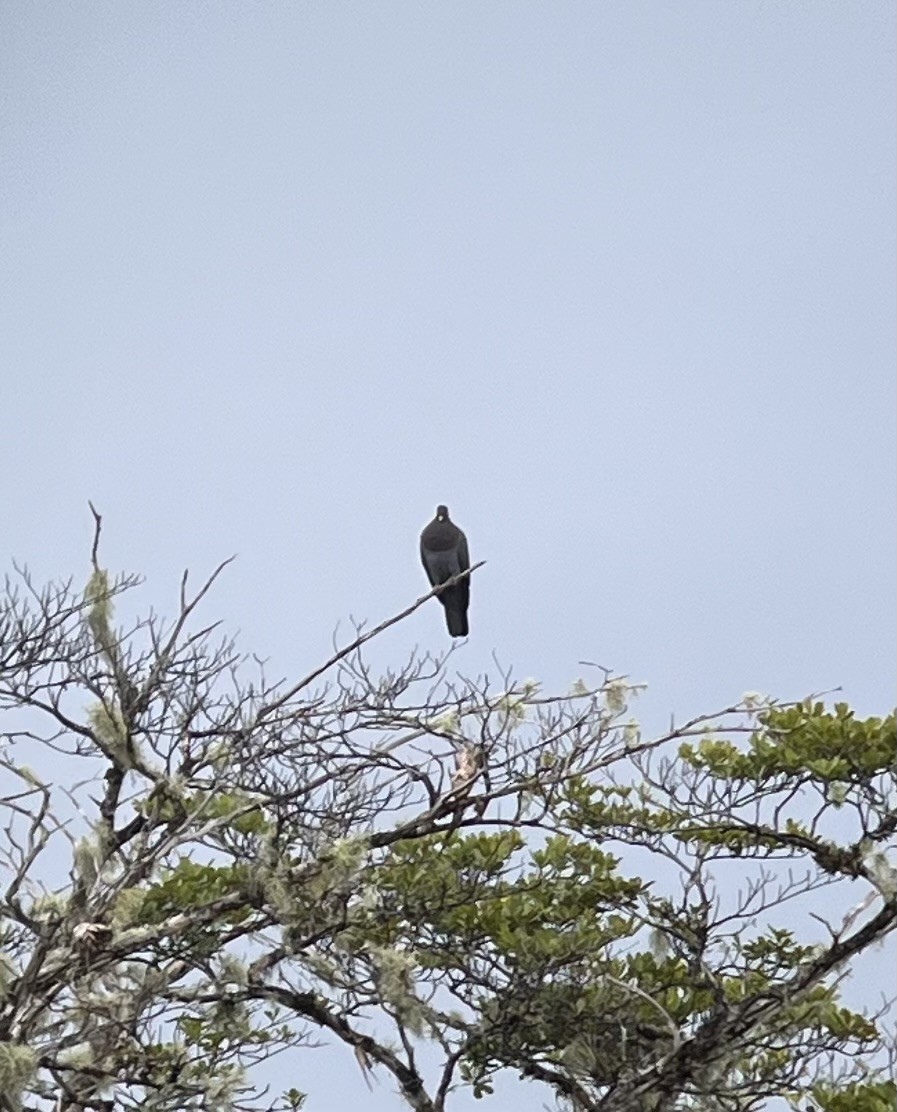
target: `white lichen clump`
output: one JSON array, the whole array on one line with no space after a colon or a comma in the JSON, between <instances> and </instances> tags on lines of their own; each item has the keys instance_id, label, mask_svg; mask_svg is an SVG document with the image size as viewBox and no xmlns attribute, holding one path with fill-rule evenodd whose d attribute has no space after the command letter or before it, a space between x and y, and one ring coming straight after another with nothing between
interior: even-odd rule
<instances>
[{"instance_id":1,"label":"white lichen clump","mask_svg":"<svg viewBox=\"0 0 897 1112\"><path fill-rule=\"evenodd\" d=\"M884 852L880 850L874 850L866 853L863 860L868 877L885 899L893 899L897 893L897 868L890 864Z\"/></svg>"},{"instance_id":2,"label":"white lichen clump","mask_svg":"<svg viewBox=\"0 0 897 1112\"><path fill-rule=\"evenodd\" d=\"M625 678L617 678L607 682L602 689L604 696L606 709L611 716L617 716L626 710L628 697L637 695L648 687L646 683L629 683Z\"/></svg>"}]
</instances>

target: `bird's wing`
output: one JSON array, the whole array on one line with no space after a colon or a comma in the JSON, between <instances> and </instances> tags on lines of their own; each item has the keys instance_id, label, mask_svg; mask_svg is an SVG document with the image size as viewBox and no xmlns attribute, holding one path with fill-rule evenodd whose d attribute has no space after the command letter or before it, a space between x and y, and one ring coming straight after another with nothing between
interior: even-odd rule
<instances>
[{"instance_id":1,"label":"bird's wing","mask_svg":"<svg viewBox=\"0 0 897 1112\"><path fill-rule=\"evenodd\" d=\"M470 562L466 535L459 530L459 537L457 549L457 553L461 572L470 568Z\"/></svg>"},{"instance_id":2,"label":"bird's wing","mask_svg":"<svg viewBox=\"0 0 897 1112\"><path fill-rule=\"evenodd\" d=\"M436 586L436 579L433 573L428 554L423 538L421 538L420 547L420 551L421 561L431 586Z\"/></svg>"}]
</instances>

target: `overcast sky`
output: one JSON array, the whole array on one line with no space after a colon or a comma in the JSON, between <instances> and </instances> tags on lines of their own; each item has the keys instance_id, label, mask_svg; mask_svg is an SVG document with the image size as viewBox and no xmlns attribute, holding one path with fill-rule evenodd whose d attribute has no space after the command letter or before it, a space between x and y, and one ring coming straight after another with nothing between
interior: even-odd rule
<instances>
[{"instance_id":1,"label":"overcast sky","mask_svg":"<svg viewBox=\"0 0 897 1112\"><path fill-rule=\"evenodd\" d=\"M200 575L233 551L240 555L205 608L284 675L308 670L328 652L336 623L387 617L426 589L416 539L438 502L447 502L485 568L474 577L470 638L457 657L469 674L505 665L564 689L589 658L650 684L641 706L647 724L719 708L755 688L787 699L838 686L862 713L884 713L894 704L895 422L895 9L892 0L594 0L590 2L258 2L5 2L0 7L0 455L4 460L2 558L28 561L38 577L88 573L91 498L106 517L102 555L109 567L144 572L143 604L171 611L183 566ZM384 663L446 642L436 602L390 633L378 651ZM386 1088L371 1097L346 1069L345 1092L380 1109L397 1107Z\"/></svg>"}]
</instances>

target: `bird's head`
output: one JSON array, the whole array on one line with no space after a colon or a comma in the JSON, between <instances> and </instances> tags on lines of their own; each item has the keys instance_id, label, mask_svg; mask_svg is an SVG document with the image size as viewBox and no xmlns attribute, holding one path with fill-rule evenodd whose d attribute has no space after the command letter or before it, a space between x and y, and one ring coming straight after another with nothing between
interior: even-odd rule
<instances>
[{"instance_id":1,"label":"bird's head","mask_svg":"<svg viewBox=\"0 0 897 1112\"><path fill-rule=\"evenodd\" d=\"M437 505L436 515L437 519L441 521L449 520L449 512L447 506L443 504Z\"/></svg>"}]
</instances>

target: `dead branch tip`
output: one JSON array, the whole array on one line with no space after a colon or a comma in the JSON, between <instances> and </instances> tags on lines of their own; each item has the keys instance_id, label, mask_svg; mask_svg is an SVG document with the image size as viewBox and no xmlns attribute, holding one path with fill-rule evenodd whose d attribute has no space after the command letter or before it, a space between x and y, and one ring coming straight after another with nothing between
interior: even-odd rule
<instances>
[{"instance_id":1,"label":"dead branch tip","mask_svg":"<svg viewBox=\"0 0 897 1112\"><path fill-rule=\"evenodd\" d=\"M94 519L94 533L91 554L91 559L94 570L99 570L98 559L98 550L102 525L102 517L95 507L91 500L88 500L89 507Z\"/></svg>"}]
</instances>

